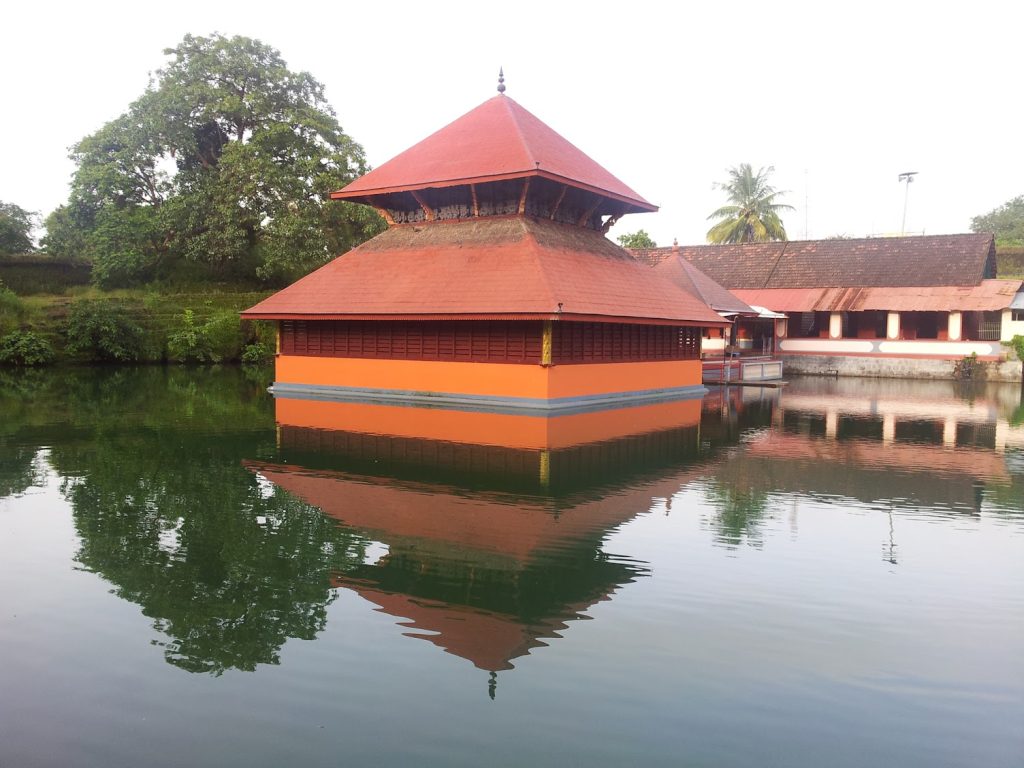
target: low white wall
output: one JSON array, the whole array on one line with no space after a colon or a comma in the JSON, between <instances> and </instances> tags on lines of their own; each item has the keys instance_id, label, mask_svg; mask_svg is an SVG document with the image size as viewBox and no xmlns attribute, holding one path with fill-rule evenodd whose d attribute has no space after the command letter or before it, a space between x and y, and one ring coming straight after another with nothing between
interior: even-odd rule
<instances>
[{"instance_id":1,"label":"low white wall","mask_svg":"<svg viewBox=\"0 0 1024 768\"><path fill-rule=\"evenodd\" d=\"M996 356L1005 357L1006 351L999 342L918 340L852 339L785 339L779 344L782 353L837 354L869 354L873 353L912 356L941 356L957 359L975 354L982 356Z\"/></svg>"},{"instance_id":2,"label":"low white wall","mask_svg":"<svg viewBox=\"0 0 1024 768\"><path fill-rule=\"evenodd\" d=\"M801 354L784 356L786 374L828 375L918 379L953 379L954 360L868 357L845 355L837 356ZM1018 361L985 363L987 381L1022 382L1022 364Z\"/></svg>"}]
</instances>

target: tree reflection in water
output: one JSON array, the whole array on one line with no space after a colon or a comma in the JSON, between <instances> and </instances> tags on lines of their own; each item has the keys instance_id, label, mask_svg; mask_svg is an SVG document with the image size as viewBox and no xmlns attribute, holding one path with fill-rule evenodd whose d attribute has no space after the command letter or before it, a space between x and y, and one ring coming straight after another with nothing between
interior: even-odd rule
<instances>
[{"instance_id":1,"label":"tree reflection in water","mask_svg":"<svg viewBox=\"0 0 1024 768\"><path fill-rule=\"evenodd\" d=\"M259 664L277 664L281 647L290 638L311 639L325 627L327 606L333 598L330 574L362 563L368 541L286 493L272 489L241 466L242 459L274 451L273 419L261 382L246 382L235 371L143 369L61 371L18 381L0 397L0 411L6 413L2 429L4 451L0 493L18 492L33 481L32 459L51 434L64 436L52 441L49 462L62 477L62 491L72 505L74 524L81 542L76 561L114 585L114 593L139 605L165 639L159 640L168 662L188 671L220 674L229 669L252 670Z\"/></svg>"}]
</instances>

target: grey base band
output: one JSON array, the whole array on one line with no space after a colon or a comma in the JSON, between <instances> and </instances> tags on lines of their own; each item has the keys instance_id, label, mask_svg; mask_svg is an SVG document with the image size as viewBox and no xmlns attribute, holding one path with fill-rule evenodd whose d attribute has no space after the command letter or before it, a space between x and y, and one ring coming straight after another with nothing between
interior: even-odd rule
<instances>
[{"instance_id":1,"label":"grey base band","mask_svg":"<svg viewBox=\"0 0 1024 768\"><path fill-rule=\"evenodd\" d=\"M643 405L701 398L709 390L702 385L547 399L537 398L446 393L298 384L276 382L267 390L277 398L375 404L488 413L547 416L575 414L632 407Z\"/></svg>"}]
</instances>

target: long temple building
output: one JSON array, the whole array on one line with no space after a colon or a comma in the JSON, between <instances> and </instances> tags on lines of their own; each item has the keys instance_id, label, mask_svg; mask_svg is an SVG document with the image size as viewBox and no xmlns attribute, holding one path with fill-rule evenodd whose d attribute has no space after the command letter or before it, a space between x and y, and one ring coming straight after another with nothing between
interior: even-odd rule
<instances>
[{"instance_id":1,"label":"long temple building","mask_svg":"<svg viewBox=\"0 0 1024 768\"><path fill-rule=\"evenodd\" d=\"M375 207L389 229L243 313L244 318L278 321L275 393L278 397L331 398L512 413L559 414L701 396L701 331L726 325L721 316L694 295L656 274L604 236L622 215L657 209L504 93L500 83L499 94L331 196Z\"/></svg>"}]
</instances>

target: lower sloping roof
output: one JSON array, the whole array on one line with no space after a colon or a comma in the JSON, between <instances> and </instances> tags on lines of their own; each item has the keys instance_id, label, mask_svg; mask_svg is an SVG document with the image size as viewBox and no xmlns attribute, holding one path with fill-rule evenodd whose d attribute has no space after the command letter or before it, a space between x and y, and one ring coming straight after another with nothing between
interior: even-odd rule
<instances>
[{"instance_id":1,"label":"lower sloping roof","mask_svg":"<svg viewBox=\"0 0 1024 768\"><path fill-rule=\"evenodd\" d=\"M722 318L698 298L667 281L598 232L561 223L516 216L395 226L242 313L251 319L404 318L442 318L465 319L493 317L617 319L721 326Z\"/></svg>"},{"instance_id":2,"label":"lower sloping roof","mask_svg":"<svg viewBox=\"0 0 1024 768\"><path fill-rule=\"evenodd\" d=\"M997 311L1010 306L1022 285L1021 280L1003 280L991 279L974 286L929 286L907 287L738 289L733 292L746 302L781 312L885 310L896 311Z\"/></svg>"},{"instance_id":3,"label":"lower sloping roof","mask_svg":"<svg viewBox=\"0 0 1024 768\"><path fill-rule=\"evenodd\" d=\"M719 313L730 314L752 315L757 313L747 303L702 272L690 262L676 254L672 255L654 266L655 272L692 294Z\"/></svg>"}]
</instances>

